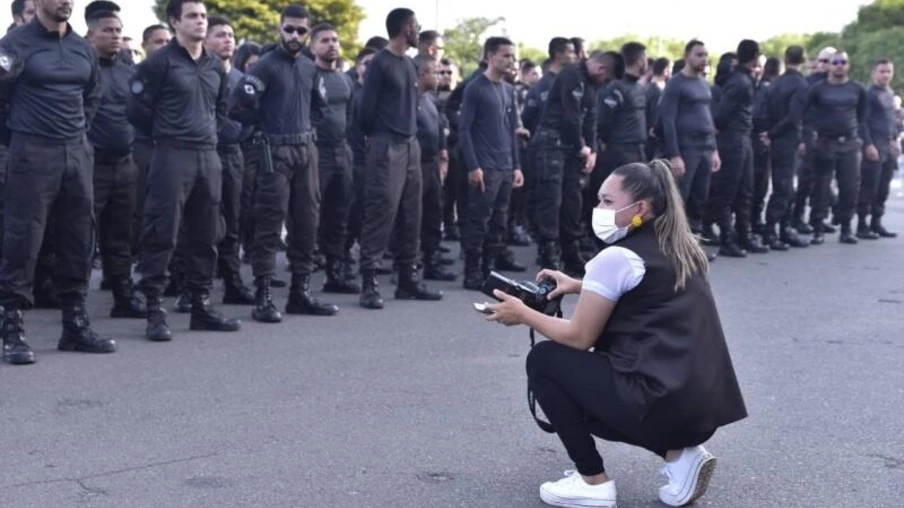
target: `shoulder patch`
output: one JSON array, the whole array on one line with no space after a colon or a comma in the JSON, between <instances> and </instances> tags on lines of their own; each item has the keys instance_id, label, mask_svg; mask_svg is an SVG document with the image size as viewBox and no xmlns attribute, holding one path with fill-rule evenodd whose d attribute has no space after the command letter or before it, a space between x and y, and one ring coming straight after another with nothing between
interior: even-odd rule
<instances>
[{"instance_id":1,"label":"shoulder patch","mask_svg":"<svg viewBox=\"0 0 904 508\"><path fill-rule=\"evenodd\" d=\"M579 101L583 98L584 92L583 87L579 87L574 89L571 93L574 98Z\"/></svg>"},{"instance_id":2,"label":"shoulder patch","mask_svg":"<svg viewBox=\"0 0 904 508\"><path fill-rule=\"evenodd\" d=\"M135 95L139 95L143 93L145 88L143 80L136 80L131 83L130 90Z\"/></svg>"},{"instance_id":3,"label":"shoulder patch","mask_svg":"<svg viewBox=\"0 0 904 508\"><path fill-rule=\"evenodd\" d=\"M4 71L9 72L13 66L14 60L12 57L4 53L0 52L0 66Z\"/></svg>"},{"instance_id":4,"label":"shoulder patch","mask_svg":"<svg viewBox=\"0 0 904 508\"><path fill-rule=\"evenodd\" d=\"M541 102L544 102L548 100L549 91L544 91L544 92L539 93Z\"/></svg>"},{"instance_id":5,"label":"shoulder patch","mask_svg":"<svg viewBox=\"0 0 904 508\"><path fill-rule=\"evenodd\" d=\"M244 77L246 84L245 90L248 90L247 86L250 85L256 92L260 93L264 92L266 88L264 84L258 77L248 74L247 73ZM249 94L254 92L248 92Z\"/></svg>"}]
</instances>

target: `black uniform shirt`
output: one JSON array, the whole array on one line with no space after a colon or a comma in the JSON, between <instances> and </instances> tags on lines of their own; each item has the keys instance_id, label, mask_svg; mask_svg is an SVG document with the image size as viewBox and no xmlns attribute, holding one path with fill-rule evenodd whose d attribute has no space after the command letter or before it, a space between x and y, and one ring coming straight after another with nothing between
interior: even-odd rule
<instances>
[{"instance_id":1,"label":"black uniform shirt","mask_svg":"<svg viewBox=\"0 0 904 508\"><path fill-rule=\"evenodd\" d=\"M867 119L869 135L873 144L886 144L896 137L897 130L896 125L894 97L894 93L891 89L880 87L874 84L868 90L868 96Z\"/></svg>"},{"instance_id":2,"label":"black uniform shirt","mask_svg":"<svg viewBox=\"0 0 904 508\"><path fill-rule=\"evenodd\" d=\"M626 74L622 79L616 80L609 84L600 95L598 126L598 134L600 139L607 144L643 144L647 141L646 104L646 94L637 77Z\"/></svg>"},{"instance_id":3,"label":"black uniform shirt","mask_svg":"<svg viewBox=\"0 0 904 508\"><path fill-rule=\"evenodd\" d=\"M774 139L790 135L799 138L804 106L809 85L801 73L793 69L789 69L770 85L770 91L767 101L768 116L771 125L768 132L769 138Z\"/></svg>"},{"instance_id":4,"label":"black uniform shirt","mask_svg":"<svg viewBox=\"0 0 904 508\"><path fill-rule=\"evenodd\" d=\"M233 145L238 144L244 140L249 133L244 129L241 123L227 117L223 122L218 135L218 141L220 145ZM232 66L226 76L227 80L227 97L239 86L244 74Z\"/></svg>"},{"instance_id":5,"label":"black uniform shirt","mask_svg":"<svg viewBox=\"0 0 904 508\"><path fill-rule=\"evenodd\" d=\"M540 121L540 129L554 131L559 134L562 144L577 154L585 145L595 152L596 148L598 110L597 105L597 87L592 84L588 75L585 62L578 62L564 67L551 86L546 106Z\"/></svg>"},{"instance_id":6,"label":"black uniform shirt","mask_svg":"<svg viewBox=\"0 0 904 508\"><path fill-rule=\"evenodd\" d=\"M713 115L714 125L719 132L734 131L749 135L753 126L753 110L755 95L755 85L750 70L743 66L737 66L723 86L721 96Z\"/></svg>"},{"instance_id":7,"label":"black uniform shirt","mask_svg":"<svg viewBox=\"0 0 904 508\"><path fill-rule=\"evenodd\" d=\"M353 154L353 165L358 166L362 166L365 164L367 148L366 136L361 129L361 123L358 117L359 116L361 93L364 85L355 80L354 87L353 98L349 106L351 110L351 121L348 126L348 142Z\"/></svg>"},{"instance_id":8,"label":"black uniform shirt","mask_svg":"<svg viewBox=\"0 0 904 508\"><path fill-rule=\"evenodd\" d=\"M656 82L649 82L645 88L646 118L648 129L657 125L659 120L659 107L662 95L662 89Z\"/></svg>"},{"instance_id":9,"label":"black uniform shirt","mask_svg":"<svg viewBox=\"0 0 904 508\"><path fill-rule=\"evenodd\" d=\"M292 55L281 45L263 55L248 71L232 95L230 117L247 125L259 126L264 133L271 135L293 135L310 133L322 121L327 109L323 87L314 64L310 59L301 55Z\"/></svg>"},{"instance_id":10,"label":"black uniform shirt","mask_svg":"<svg viewBox=\"0 0 904 508\"><path fill-rule=\"evenodd\" d=\"M519 152L515 131L518 127L518 113L513 86L506 82L494 83L484 75L480 75L470 82L465 89L459 128L459 140L467 171L471 171L479 168L485 170L511 170L519 168Z\"/></svg>"},{"instance_id":11,"label":"black uniform shirt","mask_svg":"<svg viewBox=\"0 0 904 508\"><path fill-rule=\"evenodd\" d=\"M542 77L534 86L529 89L526 95L522 112L522 122L524 127L533 135L537 132L542 114L545 109L548 99L549 92L555 79L558 74L553 72L547 72Z\"/></svg>"},{"instance_id":12,"label":"black uniform shirt","mask_svg":"<svg viewBox=\"0 0 904 508\"><path fill-rule=\"evenodd\" d=\"M353 99L354 83L345 73L337 70L332 71L318 68L318 74L322 82L328 108L325 112L324 119L317 127L317 143L325 145L332 145L343 143L346 139L348 126L351 122L351 110L350 103Z\"/></svg>"},{"instance_id":13,"label":"black uniform shirt","mask_svg":"<svg viewBox=\"0 0 904 508\"><path fill-rule=\"evenodd\" d=\"M115 156L123 156L129 154L132 150L131 146L134 139L134 129L129 122L126 111L129 95L130 80L135 71L135 66L121 60L120 55L112 59L100 59L100 68L102 96L99 107L88 134L88 138L97 151L108 153Z\"/></svg>"},{"instance_id":14,"label":"black uniform shirt","mask_svg":"<svg viewBox=\"0 0 904 508\"><path fill-rule=\"evenodd\" d=\"M681 147L707 150L715 148L714 128L710 104L712 100L712 94L709 84L701 77L688 77L681 72L670 78L663 92L659 113L665 139L664 155L669 158L679 156Z\"/></svg>"},{"instance_id":15,"label":"black uniform shirt","mask_svg":"<svg viewBox=\"0 0 904 508\"><path fill-rule=\"evenodd\" d=\"M448 123L450 131L448 139L449 145L458 145L458 128L464 92L466 86L474 79L485 71L485 66L476 70L456 86L446 98L441 111L444 115Z\"/></svg>"},{"instance_id":16,"label":"black uniform shirt","mask_svg":"<svg viewBox=\"0 0 904 508\"><path fill-rule=\"evenodd\" d=\"M430 94L421 94L419 98L417 112L417 119L418 131L417 136L421 151L421 161L434 162L439 155L439 152L446 149L445 121L443 117L439 112Z\"/></svg>"},{"instance_id":17,"label":"black uniform shirt","mask_svg":"<svg viewBox=\"0 0 904 508\"><path fill-rule=\"evenodd\" d=\"M866 122L867 98L866 89L859 83L852 81L848 81L842 84L834 84L827 80L823 80L813 85L809 88L804 111L804 139L811 140L814 133L819 137L829 138L852 137L859 135L864 144L868 145L872 143Z\"/></svg>"},{"instance_id":18,"label":"black uniform shirt","mask_svg":"<svg viewBox=\"0 0 904 508\"><path fill-rule=\"evenodd\" d=\"M36 19L15 29L0 41L0 65L8 67L0 87L0 120L10 131L59 139L76 138L86 133L96 112L101 94L98 59L95 51L88 42L73 31L67 23L65 34L50 32Z\"/></svg>"},{"instance_id":19,"label":"black uniform shirt","mask_svg":"<svg viewBox=\"0 0 904 508\"><path fill-rule=\"evenodd\" d=\"M216 144L218 131L226 117L228 83L222 61L204 51L196 61L174 38L170 43L152 54L150 58L139 64L132 80L128 112L131 123L139 130L149 134L155 139L170 139L188 143L207 144Z\"/></svg>"},{"instance_id":20,"label":"black uniform shirt","mask_svg":"<svg viewBox=\"0 0 904 508\"><path fill-rule=\"evenodd\" d=\"M362 124L363 132L369 136L375 133L387 133L407 137L414 136L417 131L416 117L417 99L417 74L412 59L407 56L398 56L384 48L376 54L368 66L363 87L359 120Z\"/></svg>"}]
</instances>

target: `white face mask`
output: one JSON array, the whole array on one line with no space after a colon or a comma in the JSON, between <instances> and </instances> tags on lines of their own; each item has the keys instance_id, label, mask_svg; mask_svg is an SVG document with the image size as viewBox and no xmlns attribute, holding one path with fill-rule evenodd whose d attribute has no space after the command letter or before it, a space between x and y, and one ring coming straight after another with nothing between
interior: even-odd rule
<instances>
[{"instance_id":1,"label":"white face mask","mask_svg":"<svg viewBox=\"0 0 904 508\"><path fill-rule=\"evenodd\" d=\"M628 234L630 226L617 227L615 219L617 213L632 207L638 203L634 203L618 210L598 208L594 208L592 214L592 225L594 233L599 239L605 243L610 244L614 243L622 239Z\"/></svg>"}]
</instances>

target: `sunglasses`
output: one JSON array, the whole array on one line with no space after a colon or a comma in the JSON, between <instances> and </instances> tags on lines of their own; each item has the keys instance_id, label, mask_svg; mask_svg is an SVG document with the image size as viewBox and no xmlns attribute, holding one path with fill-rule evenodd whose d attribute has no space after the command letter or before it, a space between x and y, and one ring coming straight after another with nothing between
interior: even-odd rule
<instances>
[{"instance_id":1,"label":"sunglasses","mask_svg":"<svg viewBox=\"0 0 904 508\"><path fill-rule=\"evenodd\" d=\"M817 60L819 61L817 62L822 63L829 63L829 61L831 60L822 58Z\"/></svg>"},{"instance_id":2,"label":"sunglasses","mask_svg":"<svg viewBox=\"0 0 904 508\"><path fill-rule=\"evenodd\" d=\"M452 75L452 71L446 70L440 70L442 71L438 71L437 74L442 75Z\"/></svg>"},{"instance_id":3,"label":"sunglasses","mask_svg":"<svg viewBox=\"0 0 904 508\"><path fill-rule=\"evenodd\" d=\"M842 66L847 64L848 62L848 60L838 59L836 60L832 60L832 65L837 66Z\"/></svg>"},{"instance_id":4,"label":"sunglasses","mask_svg":"<svg viewBox=\"0 0 904 508\"><path fill-rule=\"evenodd\" d=\"M302 26L284 25L282 29L284 32L290 35L297 32L301 36L305 35L309 30L307 27Z\"/></svg>"}]
</instances>

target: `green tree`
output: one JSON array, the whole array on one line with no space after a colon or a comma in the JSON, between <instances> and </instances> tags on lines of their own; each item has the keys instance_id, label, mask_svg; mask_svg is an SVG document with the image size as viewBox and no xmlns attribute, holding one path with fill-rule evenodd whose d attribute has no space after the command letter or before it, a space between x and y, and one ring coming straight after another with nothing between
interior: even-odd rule
<instances>
[{"instance_id":1,"label":"green tree","mask_svg":"<svg viewBox=\"0 0 904 508\"><path fill-rule=\"evenodd\" d=\"M786 48L792 45L798 45L807 48L812 36L808 34L792 33L787 33L774 36L770 38L760 42L760 48L762 53L767 56L774 57L783 58Z\"/></svg>"},{"instance_id":2,"label":"green tree","mask_svg":"<svg viewBox=\"0 0 904 508\"><path fill-rule=\"evenodd\" d=\"M209 13L227 17L233 25L237 40L253 40L259 42L269 42L275 40L279 21L279 12L288 4L283 0L204 0ZM311 15L311 23L330 22L337 27L344 55L352 58L360 48L357 38L359 26L364 17L364 10L353 0L306 0L304 5ZM168 0L155 0L155 12L159 19L166 22L165 10Z\"/></svg>"},{"instance_id":3,"label":"green tree","mask_svg":"<svg viewBox=\"0 0 904 508\"><path fill-rule=\"evenodd\" d=\"M464 77L477 68L482 52L483 43L488 31L505 20L501 17L495 18L476 17L461 19L454 27L444 30L442 35L445 46L445 55L460 67Z\"/></svg>"},{"instance_id":4,"label":"green tree","mask_svg":"<svg viewBox=\"0 0 904 508\"><path fill-rule=\"evenodd\" d=\"M666 57L673 61L683 57L685 45L687 41L675 39L670 39L658 37L643 37L632 34L627 34L610 39L593 41L588 46L591 50L618 51L625 43L632 42L638 42L646 46L648 56L656 58L661 57Z\"/></svg>"},{"instance_id":5,"label":"green tree","mask_svg":"<svg viewBox=\"0 0 904 508\"><path fill-rule=\"evenodd\" d=\"M522 43L518 43L517 48L518 59L531 59L536 64L540 66L547 57L547 52L540 49L526 46Z\"/></svg>"}]
</instances>

